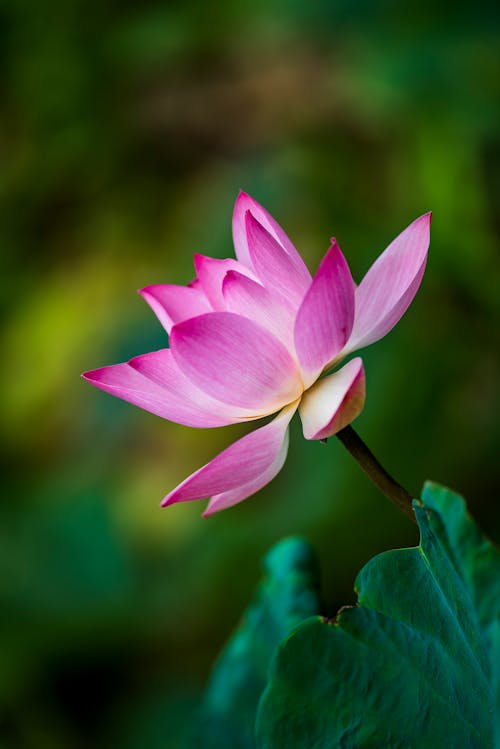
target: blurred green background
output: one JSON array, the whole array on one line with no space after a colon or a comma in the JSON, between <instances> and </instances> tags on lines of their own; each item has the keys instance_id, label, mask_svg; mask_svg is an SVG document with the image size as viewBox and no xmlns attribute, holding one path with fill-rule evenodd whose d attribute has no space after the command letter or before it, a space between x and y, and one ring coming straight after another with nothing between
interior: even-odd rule
<instances>
[{"instance_id":1,"label":"blurred green background","mask_svg":"<svg viewBox=\"0 0 500 749\"><path fill-rule=\"evenodd\" d=\"M306 444L296 423L286 468L267 490L231 510L202 521L202 502L159 509L161 496L240 434L240 428L200 431L173 425L91 388L79 379L80 372L165 346L165 333L135 290L150 283L190 281L194 251L220 257L232 256L230 218L238 188L246 189L278 218L314 271L335 233L358 281L382 248L415 217L432 208L434 214L430 260L421 290L405 318L388 337L364 353L369 395L356 427L388 469L416 494L427 477L463 492L476 519L499 542L500 330L500 101L499 14L496 3L297 1L224 0L219 3L3 0L0 5L1 303L6 323L2 335L2 439L5 457L0 528L0 747L10 749L108 748L163 749L177 748L218 650L236 623L257 582L261 555L279 538L299 531L315 544L323 571L324 613L354 600L352 585L356 572L374 552L417 542L415 527L373 489L338 441Z\"/></svg>"}]
</instances>

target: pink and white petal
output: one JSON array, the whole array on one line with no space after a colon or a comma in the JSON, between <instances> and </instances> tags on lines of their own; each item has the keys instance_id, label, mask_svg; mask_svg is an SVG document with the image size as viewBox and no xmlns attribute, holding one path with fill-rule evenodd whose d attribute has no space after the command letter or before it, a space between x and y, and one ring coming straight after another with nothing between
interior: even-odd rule
<instances>
[{"instance_id":1,"label":"pink and white petal","mask_svg":"<svg viewBox=\"0 0 500 749\"><path fill-rule=\"evenodd\" d=\"M249 248L246 221L246 215L248 210L255 218L283 248L291 259L298 272L303 278L305 283L310 283L311 277L306 265L290 240L282 228L263 207L246 193L241 190L235 204L232 224L233 232L233 238L236 255L239 261L248 267L253 267Z\"/></svg>"},{"instance_id":2,"label":"pink and white petal","mask_svg":"<svg viewBox=\"0 0 500 749\"><path fill-rule=\"evenodd\" d=\"M253 320L271 332L286 346L294 357L293 331L294 316L290 308L283 304L266 289L262 285L235 271L228 271L223 282L223 295L227 311L236 313Z\"/></svg>"},{"instance_id":3,"label":"pink and white petal","mask_svg":"<svg viewBox=\"0 0 500 749\"><path fill-rule=\"evenodd\" d=\"M213 310L221 311L225 309L225 304L222 292L222 287L224 278L228 271L233 270L252 279L257 280L255 274L242 264L233 259L218 259L196 254L194 257L194 264L198 280L203 291L210 305Z\"/></svg>"},{"instance_id":4,"label":"pink and white petal","mask_svg":"<svg viewBox=\"0 0 500 749\"><path fill-rule=\"evenodd\" d=\"M354 326L345 351L351 352L378 340L387 334L400 319L412 301L420 285L426 265L430 236L431 213L427 213L414 221L391 243L370 268L356 290L356 306Z\"/></svg>"},{"instance_id":5,"label":"pink and white petal","mask_svg":"<svg viewBox=\"0 0 500 749\"><path fill-rule=\"evenodd\" d=\"M319 380L309 390L305 392L299 406L299 411L303 426L304 438L311 440L324 439L333 435L352 422L362 411L365 399L365 377L363 364L361 358L357 357L346 364L338 371Z\"/></svg>"},{"instance_id":6,"label":"pink and white petal","mask_svg":"<svg viewBox=\"0 0 500 749\"><path fill-rule=\"evenodd\" d=\"M283 454L283 444L286 440L289 423L297 408L297 401L284 409L272 421L238 440L223 451L207 464L192 474L167 495L162 502L162 507L179 502L194 500L239 491L250 484L258 489L259 479L277 465L277 458Z\"/></svg>"},{"instance_id":7,"label":"pink and white petal","mask_svg":"<svg viewBox=\"0 0 500 749\"><path fill-rule=\"evenodd\" d=\"M355 297L355 286L347 263L335 239L322 261L297 313L294 332L295 346L304 377L306 387L314 382L325 366L329 364L343 348L350 335L354 321Z\"/></svg>"},{"instance_id":8,"label":"pink and white petal","mask_svg":"<svg viewBox=\"0 0 500 749\"><path fill-rule=\"evenodd\" d=\"M255 417L270 414L300 397L303 388L297 364L283 344L264 328L246 317L228 312L215 312L180 323L172 328L170 339L172 353L179 367L196 386L213 397L231 405L250 410Z\"/></svg>"},{"instance_id":9,"label":"pink and white petal","mask_svg":"<svg viewBox=\"0 0 500 749\"><path fill-rule=\"evenodd\" d=\"M297 266L295 262L273 235L255 218L251 212L247 211L245 220L248 248L253 267L260 281L274 294L278 294L281 301L295 309L299 306L311 283L311 278L309 272L305 275Z\"/></svg>"},{"instance_id":10,"label":"pink and white petal","mask_svg":"<svg viewBox=\"0 0 500 749\"><path fill-rule=\"evenodd\" d=\"M157 284L148 286L138 291L153 310L168 334L174 324L198 315L211 311L211 306L201 289L195 287L164 284Z\"/></svg>"},{"instance_id":11,"label":"pink and white petal","mask_svg":"<svg viewBox=\"0 0 500 749\"><path fill-rule=\"evenodd\" d=\"M213 496L212 497L206 509L203 513L203 517L207 517L217 512L230 507L240 502L254 494L272 481L281 470L286 460L289 442L289 431L287 430L280 449L273 462L264 472L246 484L240 486Z\"/></svg>"},{"instance_id":12,"label":"pink and white petal","mask_svg":"<svg viewBox=\"0 0 500 749\"><path fill-rule=\"evenodd\" d=\"M84 373L83 378L100 389L170 421L193 427L215 427L252 419L244 410L220 402L201 391L180 371L173 358L169 349L164 349L131 359L129 362L105 367Z\"/></svg>"}]
</instances>

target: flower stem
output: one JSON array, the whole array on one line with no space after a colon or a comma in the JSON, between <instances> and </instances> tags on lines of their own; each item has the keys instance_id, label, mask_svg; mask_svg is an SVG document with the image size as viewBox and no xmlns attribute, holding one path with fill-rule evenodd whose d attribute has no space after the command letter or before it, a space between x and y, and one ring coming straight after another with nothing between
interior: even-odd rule
<instances>
[{"instance_id":1,"label":"flower stem","mask_svg":"<svg viewBox=\"0 0 500 749\"><path fill-rule=\"evenodd\" d=\"M374 484L400 509L404 512L415 522L416 521L412 506L413 498L382 466L364 442L359 436L353 428L349 425L338 432L336 435L345 447L351 454Z\"/></svg>"}]
</instances>

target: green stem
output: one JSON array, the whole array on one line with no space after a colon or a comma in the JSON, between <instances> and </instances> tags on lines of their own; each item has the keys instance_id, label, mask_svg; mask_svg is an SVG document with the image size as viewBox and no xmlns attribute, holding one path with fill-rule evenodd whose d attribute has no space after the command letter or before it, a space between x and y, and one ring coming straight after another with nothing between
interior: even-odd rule
<instances>
[{"instance_id":1,"label":"green stem","mask_svg":"<svg viewBox=\"0 0 500 749\"><path fill-rule=\"evenodd\" d=\"M374 484L400 509L404 512L415 522L416 521L412 506L413 498L382 466L367 446L351 426L349 425L337 433L336 435Z\"/></svg>"}]
</instances>

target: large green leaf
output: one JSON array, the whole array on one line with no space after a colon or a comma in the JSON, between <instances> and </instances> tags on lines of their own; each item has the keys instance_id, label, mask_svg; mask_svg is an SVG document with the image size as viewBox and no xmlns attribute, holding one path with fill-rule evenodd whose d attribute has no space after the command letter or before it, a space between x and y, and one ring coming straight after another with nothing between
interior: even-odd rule
<instances>
[{"instance_id":1,"label":"large green leaf","mask_svg":"<svg viewBox=\"0 0 500 749\"><path fill-rule=\"evenodd\" d=\"M309 544L301 538L291 537L282 541L272 548L264 560L265 576L256 593L254 600L246 612L239 627L226 646L214 668L204 699L199 723L192 738L192 745L198 749L253 749L255 716L258 702L267 683L269 664L278 645L298 623L319 612L319 605L317 593L317 566Z\"/></svg>"},{"instance_id":2,"label":"large green leaf","mask_svg":"<svg viewBox=\"0 0 500 749\"><path fill-rule=\"evenodd\" d=\"M500 553L478 531L459 496L434 485L426 485L421 502L414 503L421 534L420 547L386 552L369 561L357 578L358 606L341 610L335 621L314 617L301 624L281 645L273 665L269 686L262 697L257 724L258 749L355 749L488 749L500 746L499 713L499 675Z\"/></svg>"}]
</instances>

